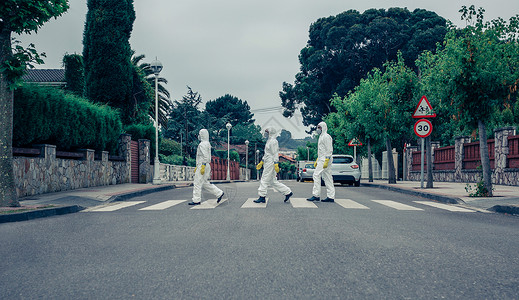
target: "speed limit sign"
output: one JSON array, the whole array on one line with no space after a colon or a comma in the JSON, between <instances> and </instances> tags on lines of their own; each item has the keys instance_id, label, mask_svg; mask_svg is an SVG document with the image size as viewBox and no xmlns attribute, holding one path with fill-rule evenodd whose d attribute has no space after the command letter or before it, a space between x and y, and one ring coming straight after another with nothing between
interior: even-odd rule
<instances>
[{"instance_id":1,"label":"speed limit sign","mask_svg":"<svg viewBox=\"0 0 519 300\"><path fill-rule=\"evenodd\" d=\"M425 119L421 119L417 121L414 126L414 131L416 135L422 138L424 138L430 135L432 131L432 124L429 120Z\"/></svg>"}]
</instances>

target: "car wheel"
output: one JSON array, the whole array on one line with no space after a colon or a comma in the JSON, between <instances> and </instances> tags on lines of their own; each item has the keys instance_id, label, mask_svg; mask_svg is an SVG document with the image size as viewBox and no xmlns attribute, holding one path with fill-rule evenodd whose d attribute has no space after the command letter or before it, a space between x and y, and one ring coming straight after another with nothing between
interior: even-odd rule
<instances>
[{"instance_id":1,"label":"car wheel","mask_svg":"<svg viewBox=\"0 0 519 300\"><path fill-rule=\"evenodd\" d=\"M354 184L356 186L354 187L359 187L360 185L360 178L357 182L356 180Z\"/></svg>"}]
</instances>

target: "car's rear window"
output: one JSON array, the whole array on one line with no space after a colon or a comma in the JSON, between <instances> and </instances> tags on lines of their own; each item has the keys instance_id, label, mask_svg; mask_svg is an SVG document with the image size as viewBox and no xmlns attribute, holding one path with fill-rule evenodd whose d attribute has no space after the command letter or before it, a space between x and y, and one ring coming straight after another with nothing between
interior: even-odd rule
<instances>
[{"instance_id":1,"label":"car's rear window","mask_svg":"<svg viewBox=\"0 0 519 300\"><path fill-rule=\"evenodd\" d=\"M353 162L353 158L349 157L334 157L333 160L333 164L349 164Z\"/></svg>"},{"instance_id":2,"label":"car's rear window","mask_svg":"<svg viewBox=\"0 0 519 300\"><path fill-rule=\"evenodd\" d=\"M312 164L307 164L306 163L305 168L308 168L313 169L314 167L314 165Z\"/></svg>"}]
</instances>

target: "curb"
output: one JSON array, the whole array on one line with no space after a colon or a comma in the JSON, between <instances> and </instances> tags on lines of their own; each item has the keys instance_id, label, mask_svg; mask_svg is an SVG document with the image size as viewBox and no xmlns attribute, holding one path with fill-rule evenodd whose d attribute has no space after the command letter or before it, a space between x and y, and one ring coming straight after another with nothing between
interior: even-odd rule
<instances>
[{"instance_id":1,"label":"curb","mask_svg":"<svg viewBox=\"0 0 519 300\"><path fill-rule=\"evenodd\" d=\"M406 189L393 186L384 185L380 185L375 183L362 183L363 186L380 188L407 194L418 196L429 199L444 203L451 204L465 204L465 202L459 198L455 197L444 196L425 192Z\"/></svg>"},{"instance_id":2,"label":"curb","mask_svg":"<svg viewBox=\"0 0 519 300\"><path fill-rule=\"evenodd\" d=\"M507 205L496 205L488 209L490 211L507 214L514 215L519 215L519 206Z\"/></svg>"},{"instance_id":3,"label":"curb","mask_svg":"<svg viewBox=\"0 0 519 300\"><path fill-rule=\"evenodd\" d=\"M86 208L78 205L72 205L70 206L64 206L60 207L48 208L12 214L0 215L0 223L14 222L31 220L34 219L66 214L78 212Z\"/></svg>"}]
</instances>

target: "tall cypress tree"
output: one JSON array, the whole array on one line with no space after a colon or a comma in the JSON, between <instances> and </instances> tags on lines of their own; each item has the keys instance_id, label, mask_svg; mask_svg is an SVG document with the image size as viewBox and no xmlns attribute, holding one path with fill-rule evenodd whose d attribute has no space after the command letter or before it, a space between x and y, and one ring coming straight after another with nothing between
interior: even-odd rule
<instances>
[{"instance_id":1,"label":"tall cypress tree","mask_svg":"<svg viewBox=\"0 0 519 300\"><path fill-rule=\"evenodd\" d=\"M132 97L133 69L131 62L132 53L129 41L135 18L135 13L132 0L88 0L87 4L88 8L83 40L83 54L85 69L85 94L87 98L94 102L107 104L120 109L123 122L128 123L129 109Z\"/></svg>"}]
</instances>

